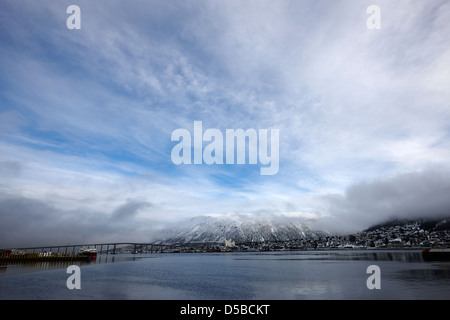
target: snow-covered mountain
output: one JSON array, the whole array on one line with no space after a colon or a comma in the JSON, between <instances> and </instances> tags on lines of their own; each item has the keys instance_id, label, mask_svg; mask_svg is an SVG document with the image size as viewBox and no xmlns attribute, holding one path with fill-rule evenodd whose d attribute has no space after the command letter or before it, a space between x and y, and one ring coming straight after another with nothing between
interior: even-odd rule
<instances>
[{"instance_id":1,"label":"snow-covered mountain","mask_svg":"<svg viewBox=\"0 0 450 320\"><path fill-rule=\"evenodd\" d=\"M164 231L164 234L160 234L158 242L169 244L198 243L233 241L236 243L278 241L296 240L294 239L320 237L325 236L324 232L310 229L304 219L294 217L278 216L265 216L238 214L227 214L229 215L207 216L197 216L181 224L181 226Z\"/></svg>"}]
</instances>

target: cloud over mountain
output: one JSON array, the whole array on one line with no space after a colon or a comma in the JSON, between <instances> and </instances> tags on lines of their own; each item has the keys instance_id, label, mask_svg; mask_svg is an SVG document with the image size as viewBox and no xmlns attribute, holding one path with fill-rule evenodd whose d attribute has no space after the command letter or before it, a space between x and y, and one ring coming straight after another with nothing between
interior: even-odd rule
<instances>
[{"instance_id":1,"label":"cloud over mountain","mask_svg":"<svg viewBox=\"0 0 450 320\"><path fill-rule=\"evenodd\" d=\"M421 218L428 218L445 217L450 215L450 173L446 171L427 170L422 172L416 172L397 175L388 179L360 183L350 186L344 194L323 196L323 201L328 207L327 211L329 216L321 220L318 224L327 229L343 231L359 230L390 219Z\"/></svg>"}]
</instances>

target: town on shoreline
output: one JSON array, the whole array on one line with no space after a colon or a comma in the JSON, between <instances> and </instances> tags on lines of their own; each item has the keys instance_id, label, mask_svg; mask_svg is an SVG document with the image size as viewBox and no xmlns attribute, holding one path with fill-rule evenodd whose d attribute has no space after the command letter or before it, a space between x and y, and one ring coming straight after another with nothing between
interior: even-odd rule
<instances>
[{"instance_id":1,"label":"town on shoreline","mask_svg":"<svg viewBox=\"0 0 450 320\"><path fill-rule=\"evenodd\" d=\"M172 244L172 252L198 252L263 251L283 251L306 250L327 250L350 249L420 249L434 247L439 247L443 248L450 247L450 230L429 230L425 228L418 222L412 222L402 225L386 225L352 234L344 235L331 235L301 239L296 239L280 241L274 240L270 241L235 243L231 240L226 240L221 243L194 243Z\"/></svg>"},{"instance_id":2,"label":"town on shoreline","mask_svg":"<svg viewBox=\"0 0 450 320\"><path fill-rule=\"evenodd\" d=\"M100 247L99 254L126 254L149 253L190 253L213 252L249 252L282 251L329 250L347 250L358 249L363 250L386 249L390 250L399 249L415 249L420 250L433 247L450 248L450 229L446 224L440 228L434 227L430 228L418 221L399 224L386 224L373 227L363 231L351 234L322 234L305 238L276 240L252 241L237 243L232 240L223 239L218 241L204 241L192 243L135 243L109 244L98 244L90 245L96 250ZM57 249L58 253L61 246L54 247L30 248L34 251L50 254ZM21 250L0 250L4 256L7 252L25 253L26 249ZM74 251L79 245L66 245L65 250ZM444 223L447 224L447 218Z\"/></svg>"}]
</instances>

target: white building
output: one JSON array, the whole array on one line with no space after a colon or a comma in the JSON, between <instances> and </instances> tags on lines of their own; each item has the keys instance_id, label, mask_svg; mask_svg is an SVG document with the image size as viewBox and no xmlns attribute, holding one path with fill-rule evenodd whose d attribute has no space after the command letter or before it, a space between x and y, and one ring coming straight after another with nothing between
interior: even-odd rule
<instances>
[{"instance_id":1,"label":"white building","mask_svg":"<svg viewBox=\"0 0 450 320\"><path fill-rule=\"evenodd\" d=\"M225 247L233 247L235 246L235 242L233 241L231 241L225 240Z\"/></svg>"}]
</instances>

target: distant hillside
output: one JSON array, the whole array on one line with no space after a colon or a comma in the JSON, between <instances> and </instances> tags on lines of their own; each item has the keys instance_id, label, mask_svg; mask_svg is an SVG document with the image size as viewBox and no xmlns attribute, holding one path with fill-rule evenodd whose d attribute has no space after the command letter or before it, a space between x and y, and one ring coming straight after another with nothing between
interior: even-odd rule
<instances>
[{"instance_id":1,"label":"distant hillside","mask_svg":"<svg viewBox=\"0 0 450 320\"><path fill-rule=\"evenodd\" d=\"M256 242L279 241L285 241L304 238L311 238L325 236L324 232L313 230L306 225L303 220L292 218L273 216L260 216L232 214L233 215L213 216L197 216L188 221L181 226L167 231L157 240L160 242L170 244L220 242L227 240L234 241L237 243Z\"/></svg>"},{"instance_id":2,"label":"distant hillside","mask_svg":"<svg viewBox=\"0 0 450 320\"><path fill-rule=\"evenodd\" d=\"M302 239L325 239L331 235L326 232L310 228L304 219L280 216L264 216L231 214L218 216L198 216L188 220L176 226L162 230L159 234L154 236L153 241L157 243L173 244L214 243L223 242L226 240L233 241L237 244L248 243L277 242L283 242ZM450 230L450 217L443 218L401 219L394 219L372 226L361 233L373 231L384 228L401 227L412 224L418 224L419 228L427 232Z\"/></svg>"},{"instance_id":3,"label":"distant hillside","mask_svg":"<svg viewBox=\"0 0 450 320\"><path fill-rule=\"evenodd\" d=\"M418 223L421 228L427 231L437 231L450 230L450 215L449 217L433 218L406 219L394 219L372 226L364 231L373 231L380 228L385 227L402 226L413 223Z\"/></svg>"}]
</instances>

